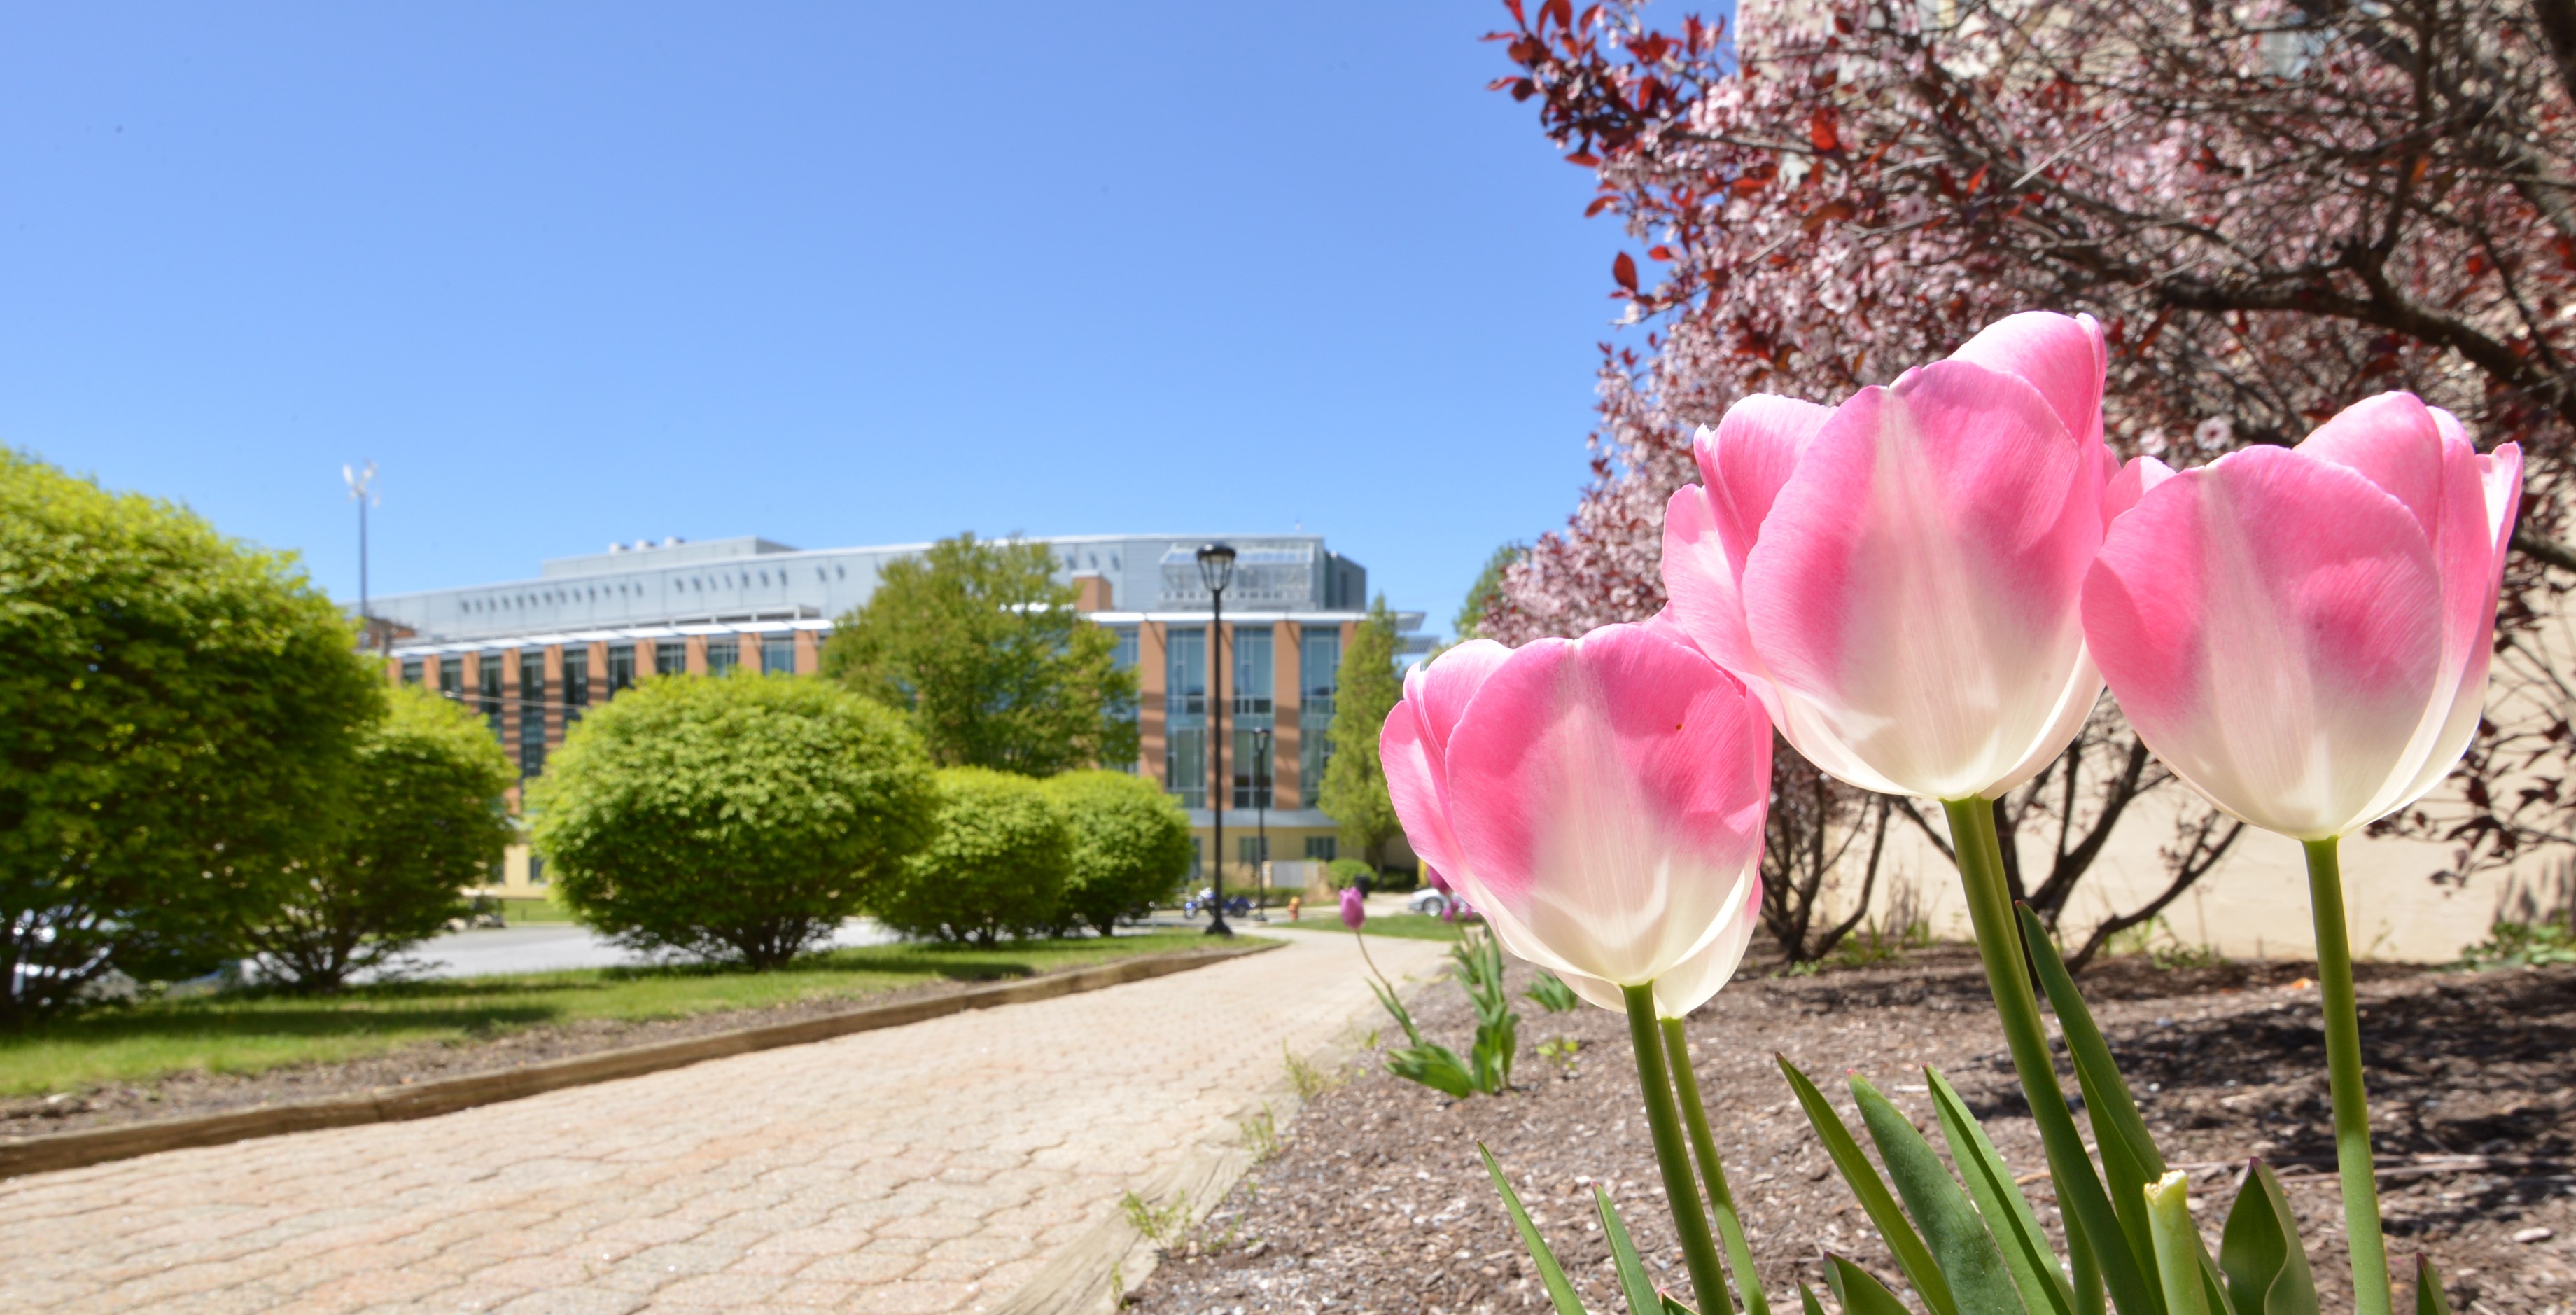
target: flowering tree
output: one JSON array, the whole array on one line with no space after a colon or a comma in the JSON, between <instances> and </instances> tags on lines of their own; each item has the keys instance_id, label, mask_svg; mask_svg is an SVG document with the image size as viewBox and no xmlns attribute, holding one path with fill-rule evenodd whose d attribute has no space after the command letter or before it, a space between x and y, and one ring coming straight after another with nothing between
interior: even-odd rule
<instances>
[{"instance_id":1,"label":"flowering tree","mask_svg":"<svg viewBox=\"0 0 2576 1315\"><path fill-rule=\"evenodd\" d=\"M1494 85L1538 106L1543 130L1600 181L1590 212L1618 215L1645 251L1615 260L1612 291L1644 345L1603 346L1593 480L1570 521L1510 570L1482 630L1510 642L1643 616L1663 604L1659 540L1666 497L1693 479L1690 434L1753 392L1833 399L1939 354L2006 312L2038 305L2098 316L2110 343L2105 435L2115 448L2191 465L2243 446L2289 443L2362 393L2403 388L2460 415L2483 444L2519 440L2532 464L2497 643L2499 710L2471 749L2458 802L2416 808L2383 824L2458 843L2454 878L2542 843L2570 843L2571 685L2539 640L2576 558L2559 540L2576 392L2576 0L2262 0L2229 7L2184 0L1843 0L1744 6L1733 34L1693 17L1653 29L1632 3L1506 2L1513 26L1495 34L1517 69ZM2089 784L2070 766L1998 806L1998 822L2054 850L2057 903L2128 802L2163 779L2116 717L2103 727ZM2177 895L2233 832L2188 807L2168 856Z\"/></svg>"}]
</instances>

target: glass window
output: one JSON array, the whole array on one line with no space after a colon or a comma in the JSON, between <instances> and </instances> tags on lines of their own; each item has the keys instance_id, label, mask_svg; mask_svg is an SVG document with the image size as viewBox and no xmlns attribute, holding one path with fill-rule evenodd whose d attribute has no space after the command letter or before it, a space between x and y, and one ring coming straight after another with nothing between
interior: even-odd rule
<instances>
[{"instance_id":1,"label":"glass window","mask_svg":"<svg viewBox=\"0 0 2576 1315\"><path fill-rule=\"evenodd\" d=\"M495 738L506 744L503 658L499 652L480 654L477 664L480 710Z\"/></svg>"},{"instance_id":2,"label":"glass window","mask_svg":"<svg viewBox=\"0 0 2576 1315\"><path fill-rule=\"evenodd\" d=\"M707 671L709 675L719 677L730 674L738 664L742 641L737 635L709 636L706 641Z\"/></svg>"},{"instance_id":3,"label":"glass window","mask_svg":"<svg viewBox=\"0 0 2576 1315\"><path fill-rule=\"evenodd\" d=\"M579 719L589 702L589 686L588 651L586 647L566 647L562 652L562 700L567 727Z\"/></svg>"},{"instance_id":4,"label":"glass window","mask_svg":"<svg viewBox=\"0 0 2576 1315\"><path fill-rule=\"evenodd\" d=\"M1268 861L1267 836L1241 836L1238 841L1238 864L1257 873L1260 864Z\"/></svg>"},{"instance_id":5,"label":"glass window","mask_svg":"<svg viewBox=\"0 0 2576 1315\"><path fill-rule=\"evenodd\" d=\"M1232 777L1232 807L1237 809L1266 808L1274 806L1271 796L1273 778L1271 765L1260 751L1262 737L1257 727L1232 729L1230 755L1227 765Z\"/></svg>"},{"instance_id":6,"label":"glass window","mask_svg":"<svg viewBox=\"0 0 2576 1315\"><path fill-rule=\"evenodd\" d=\"M1166 726L1165 789L1179 797L1185 807L1199 808L1207 805L1210 766L1207 760L1207 633L1204 627L1173 628L1167 633Z\"/></svg>"},{"instance_id":7,"label":"glass window","mask_svg":"<svg viewBox=\"0 0 2576 1315\"><path fill-rule=\"evenodd\" d=\"M1231 693L1233 713L1267 718L1273 711L1273 634L1269 628L1235 629L1230 637L1234 652Z\"/></svg>"},{"instance_id":8,"label":"glass window","mask_svg":"<svg viewBox=\"0 0 2576 1315\"><path fill-rule=\"evenodd\" d=\"M1207 712L1207 633L1204 627L1171 629L1167 637L1167 673L1166 682L1167 714L1174 717L1202 718Z\"/></svg>"},{"instance_id":9,"label":"glass window","mask_svg":"<svg viewBox=\"0 0 2576 1315\"><path fill-rule=\"evenodd\" d=\"M1299 779L1300 807L1313 808L1318 805L1322 783L1331 755L1329 729L1335 704L1342 638L1338 626L1309 626L1301 634L1299 722L1300 726Z\"/></svg>"},{"instance_id":10,"label":"glass window","mask_svg":"<svg viewBox=\"0 0 2576 1315\"><path fill-rule=\"evenodd\" d=\"M611 644L607 650L608 672L608 693L611 697L634 684L636 675L636 657L634 644L629 643Z\"/></svg>"},{"instance_id":11,"label":"glass window","mask_svg":"<svg viewBox=\"0 0 2576 1315\"><path fill-rule=\"evenodd\" d=\"M1331 863L1337 856L1337 837L1332 835L1310 835L1304 839L1304 852L1306 860Z\"/></svg>"},{"instance_id":12,"label":"glass window","mask_svg":"<svg viewBox=\"0 0 2576 1315\"><path fill-rule=\"evenodd\" d=\"M532 887L544 887L547 883L542 856L531 853L528 859L527 868L528 884Z\"/></svg>"},{"instance_id":13,"label":"glass window","mask_svg":"<svg viewBox=\"0 0 2576 1315\"><path fill-rule=\"evenodd\" d=\"M1205 807L1210 768L1206 760L1207 728L1201 725L1173 726L1166 731L1166 791L1177 796L1185 808Z\"/></svg>"},{"instance_id":14,"label":"glass window","mask_svg":"<svg viewBox=\"0 0 2576 1315\"><path fill-rule=\"evenodd\" d=\"M424 676L424 667L423 660L419 658L405 658L401 666L401 681L403 685L416 687L422 684Z\"/></svg>"},{"instance_id":15,"label":"glass window","mask_svg":"<svg viewBox=\"0 0 2576 1315\"><path fill-rule=\"evenodd\" d=\"M686 641L682 639L657 640L654 651L656 675L683 675L686 671Z\"/></svg>"},{"instance_id":16,"label":"glass window","mask_svg":"<svg viewBox=\"0 0 2576 1315\"><path fill-rule=\"evenodd\" d=\"M791 676L796 674L796 645L792 634L774 634L762 638L762 667L765 674Z\"/></svg>"},{"instance_id":17,"label":"glass window","mask_svg":"<svg viewBox=\"0 0 2576 1315\"><path fill-rule=\"evenodd\" d=\"M542 771L546 747L546 701L547 685L544 668L544 650L522 649L519 654L519 682L517 707L521 774L523 778L537 775Z\"/></svg>"},{"instance_id":18,"label":"glass window","mask_svg":"<svg viewBox=\"0 0 2576 1315\"><path fill-rule=\"evenodd\" d=\"M439 663L439 685L441 694L449 699L461 701L463 669L462 658L452 655L443 655Z\"/></svg>"}]
</instances>

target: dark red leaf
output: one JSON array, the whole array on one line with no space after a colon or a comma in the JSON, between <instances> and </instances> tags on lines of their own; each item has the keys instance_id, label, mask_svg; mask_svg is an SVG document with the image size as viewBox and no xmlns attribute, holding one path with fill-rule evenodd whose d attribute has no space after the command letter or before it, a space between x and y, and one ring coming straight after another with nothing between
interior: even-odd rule
<instances>
[{"instance_id":1,"label":"dark red leaf","mask_svg":"<svg viewBox=\"0 0 2576 1315\"><path fill-rule=\"evenodd\" d=\"M1639 287L1635 263L1629 254L1622 252L1614 259L1613 272L1615 281L1632 294L1637 292Z\"/></svg>"},{"instance_id":2,"label":"dark red leaf","mask_svg":"<svg viewBox=\"0 0 2576 1315\"><path fill-rule=\"evenodd\" d=\"M1831 107L1818 107L1811 116L1810 129L1811 142L1819 152L1830 152L1838 150L1841 144L1838 134L1835 113Z\"/></svg>"},{"instance_id":3,"label":"dark red leaf","mask_svg":"<svg viewBox=\"0 0 2576 1315\"><path fill-rule=\"evenodd\" d=\"M1599 159L1587 151L1577 151L1565 157L1567 162L1586 168L1594 168L1598 166Z\"/></svg>"}]
</instances>

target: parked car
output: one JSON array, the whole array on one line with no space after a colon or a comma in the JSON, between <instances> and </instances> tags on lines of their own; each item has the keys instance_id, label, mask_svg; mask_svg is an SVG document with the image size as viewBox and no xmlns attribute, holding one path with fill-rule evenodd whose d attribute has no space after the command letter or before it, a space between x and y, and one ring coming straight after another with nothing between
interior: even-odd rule
<instances>
[{"instance_id":1,"label":"parked car","mask_svg":"<svg viewBox=\"0 0 2576 1315\"><path fill-rule=\"evenodd\" d=\"M1408 901L1407 907L1410 912L1436 917L1445 917L1449 912L1453 902L1450 896L1435 888L1426 887L1414 893Z\"/></svg>"}]
</instances>

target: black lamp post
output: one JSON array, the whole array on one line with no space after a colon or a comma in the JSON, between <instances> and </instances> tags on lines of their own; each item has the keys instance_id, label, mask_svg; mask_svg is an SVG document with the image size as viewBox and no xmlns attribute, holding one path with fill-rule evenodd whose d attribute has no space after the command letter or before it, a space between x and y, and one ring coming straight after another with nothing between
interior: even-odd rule
<instances>
[{"instance_id":1,"label":"black lamp post","mask_svg":"<svg viewBox=\"0 0 2576 1315\"><path fill-rule=\"evenodd\" d=\"M1225 700L1222 596L1231 579L1237 554L1233 546L1220 542L1202 545L1195 553L1203 582L1212 594L1212 617L1209 646L1211 703L1214 714L1211 743L1215 796L1210 800L1212 817L1212 919L1207 935L1231 937L1234 933L1225 920L1222 868L1223 813L1229 791L1224 769Z\"/></svg>"},{"instance_id":2,"label":"black lamp post","mask_svg":"<svg viewBox=\"0 0 2576 1315\"><path fill-rule=\"evenodd\" d=\"M1261 901L1255 911L1256 920L1266 923L1267 878L1270 870L1266 837L1266 811L1270 798L1272 750L1274 731L1269 727L1255 728L1252 736L1255 759L1253 778L1254 801L1258 810L1257 873L1260 881Z\"/></svg>"}]
</instances>

